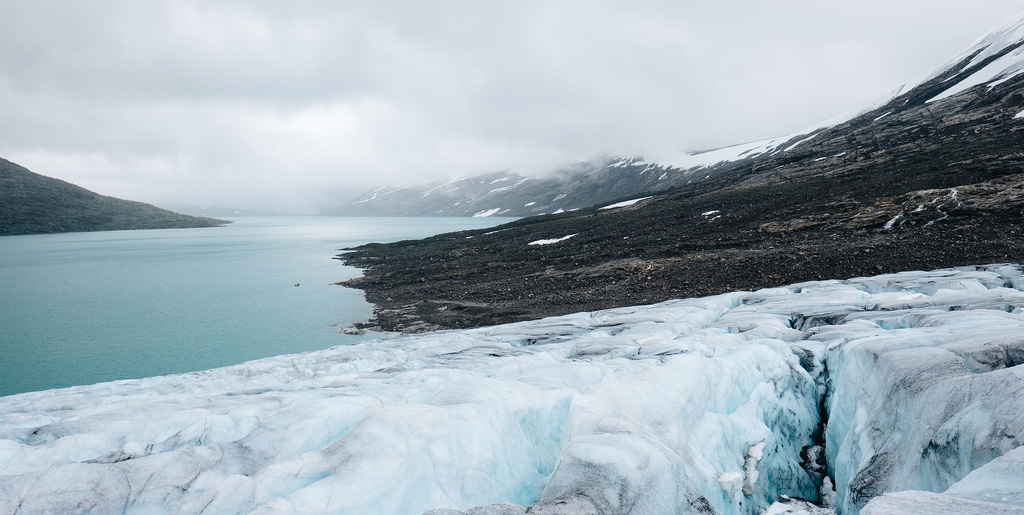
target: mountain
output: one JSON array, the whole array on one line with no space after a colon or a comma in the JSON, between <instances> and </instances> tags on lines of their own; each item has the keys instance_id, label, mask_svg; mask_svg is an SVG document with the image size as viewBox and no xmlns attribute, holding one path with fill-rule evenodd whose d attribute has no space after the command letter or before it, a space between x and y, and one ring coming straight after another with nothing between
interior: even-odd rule
<instances>
[{"instance_id":1,"label":"mountain","mask_svg":"<svg viewBox=\"0 0 1024 515\"><path fill-rule=\"evenodd\" d=\"M749 159L764 160L772 156L789 153L832 125L827 122L792 135L705 151L682 154L671 163L652 163L637 157L608 157L592 162L581 162L558 170L548 176L530 177L511 172L499 172L469 176L449 182L414 186L377 188L324 214L354 216L530 216L571 211L639 194L670 189L705 180L729 167L722 164ZM1021 71L1020 55L1012 40L1019 29L1015 24L994 32L945 64L915 88L913 96L908 93L900 96L901 101L911 104L937 102L978 85L998 81L997 75L1008 80ZM895 100L895 92L892 98L887 98L858 112L858 116L871 112L886 117L890 112L877 113ZM957 80L949 83L954 74ZM903 86L897 92L909 89Z\"/></svg>"},{"instance_id":2,"label":"mountain","mask_svg":"<svg viewBox=\"0 0 1024 515\"><path fill-rule=\"evenodd\" d=\"M179 214L142 203L103 196L67 182L39 175L5 159L0 159L0 235L138 229L209 227L222 226L227 221Z\"/></svg>"},{"instance_id":3,"label":"mountain","mask_svg":"<svg viewBox=\"0 0 1024 515\"><path fill-rule=\"evenodd\" d=\"M610 205L589 207L561 214L527 218L494 229L436 236L425 240L362 246L338 257L364 270L364 276L344 283L364 290L377 309L372 325L391 330L420 330L483 325L804 281L1024 259L1024 19L992 32L915 85L857 115L786 138L703 154L705 165L682 172L702 178L669 190L635 194Z\"/></svg>"},{"instance_id":4,"label":"mountain","mask_svg":"<svg viewBox=\"0 0 1024 515\"><path fill-rule=\"evenodd\" d=\"M499 172L470 176L450 182L400 188L389 187L376 189L333 210L327 214L350 216L513 216L518 217L570 211L645 191L665 189L685 183L691 174L686 170L646 162L638 158L605 158L595 162L583 162L561 169L547 177L528 177L512 172Z\"/></svg>"}]
</instances>

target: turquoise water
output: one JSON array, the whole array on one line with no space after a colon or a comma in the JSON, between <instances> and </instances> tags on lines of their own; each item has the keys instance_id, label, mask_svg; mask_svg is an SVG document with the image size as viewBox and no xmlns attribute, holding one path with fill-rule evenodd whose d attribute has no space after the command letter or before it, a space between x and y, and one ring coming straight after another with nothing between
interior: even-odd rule
<instances>
[{"instance_id":1,"label":"turquoise water","mask_svg":"<svg viewBox=\"0 0 1024 515\"><path fill-rule=\"evenodd\" d=\"M213 368L269 356L326 348L378 335L345 335L340 329L370 317L372 309L360 292L332 284L359 275L359 271L333 259L338 249L368 242L396 241L463 229L493 226L511 219L465 218L246 217L222 228L124 231L0 237L0 395L113 380L154 376Z\"/></svg>"}]
</instances>

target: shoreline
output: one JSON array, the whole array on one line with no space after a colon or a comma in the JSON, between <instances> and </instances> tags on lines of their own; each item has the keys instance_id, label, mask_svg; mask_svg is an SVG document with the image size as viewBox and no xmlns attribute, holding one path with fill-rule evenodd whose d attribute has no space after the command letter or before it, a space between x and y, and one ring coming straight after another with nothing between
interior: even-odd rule
<instances>
[{"instance_id":1,"label":"shoreline","mask_svg":"<svg viewBox=\"0 0 1024 515\"><path fill-rule=\"evenodd\" d=\"M691 183L675 189L635 195L607 206L527 218L486 230L445 234L417 241L363 245L337 258L364 271L364 276L341 284L363 290L376 315L363 326L406 332L473 327L542 318L548 316L779 286L813 280L841 279L882 274L1024 260L1024 154L1019 143L1024 127L1014 115L1022 107L1021 77L989 89L975 88L939 102L927 103L931 89L943 85L940 77L874 110L779 146L786 149L684 172L694 175Z\"/></svg>"},{"instance_id":2,"label":"shoreline","mask_svg":"<svg viewBox=\"0 0 1024 515\"><path fill-rule=\"evenodd\" d=\"M925 230L901 232L896 234L865 231L852 234L835 234L823 238L816 234L777 235L754 242L714 249L711 241L694 242L698 248L673 254L666 248L648 247L647 256L611 256L569 252L540 259L524 244L519 252L497 250L485 253L459 253L460 241L470 237L484 239L484 233L444 235L427 242L364 246L337 258L362 270L363 275L337 284L362 290L374 308L374 318L355 326L361 329L409 333L485 326L616 307L651 304L671 299L700 297L741 290L750 291L814 280L845 279L914 270L930 270L978 264L1020 262L1024 257L1024 244L1013 221L1005 220L961 221L957 225L935 224ZM528 226L503 230L504 241L526 241L538 236Z\"/></svg>"}]
</instances>

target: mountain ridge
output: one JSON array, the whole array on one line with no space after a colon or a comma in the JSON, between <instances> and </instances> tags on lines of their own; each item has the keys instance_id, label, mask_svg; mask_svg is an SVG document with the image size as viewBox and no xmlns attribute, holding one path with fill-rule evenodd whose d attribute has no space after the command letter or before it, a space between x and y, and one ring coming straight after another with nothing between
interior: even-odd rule
<instances>
[{"instance_id":1,"label":"mountain ridge","mask_svg":"<svg viewBox=\"0 0 1024 515\"><path fill-rule=\"evenodd\" d=\"M839 279L887 272L1024 260L1024 244L1019 236L1024 218L1024 34L1024 20L1018 20L955 58L922 82L850 118L789 137L717 152L724 159L700 169L706 178L668 190L635 194L646 199L617 209L583 208L570 213L528 218L490 230L444 235L419 241L361 247L338 257L347 263L364 269L364 276L344 283L364 290L377 310L371 326L392 330L416 331L492 324L562 314L830 278ZM545 246L529 242L558 240Z\"/></svg>"},{"instance_id":2,"label":"mountain ridge","mask_svg":"<svg viewBox=\"0 0 1024 515\"><path fill-rule=\"evenodd\" d=\"M439 182L415 186L378 188L327 212L331 215L354 216L526 216L560 213L614 200L643 191L668 189L689 179L689 172L680 168L648 162L641 158L605 157L589 162L581 162L561 168L546 176L526 176L510 171L477 174L447 182Z\"/></svg>"},{"instance_id":3,"label":"mountain ridge","mask_svg":"<svg viewBox=\"0 0 1024 515\"><path fill-rule=\"evenodd\" d=\"M713 149L685 153L662 163L647 162L641 157L606 157L589 162L580 162L541 176L524 176L514 172L498 172L478 174L443 183L378 188L326 212L333 215L360 216L527 216L559 213L623 199L631 195L667 190L707 178L718 170L722 164L790 150L829 128L891 104L897 97L910 106L938 100L972 84L984 82L986 68L1008 59L1013 72L1019 73L1024 63L1019 57L1024 43L1024 29L1018 20L991 31L915 84L899 86L893 93L865 107L787 135ZM472 185L483 184L495 179L514 181L499 191L481 191ZM959 80L949 83L952 78L965 75Z\"/></svg>"},{"instance_id":4,"label":"mountain ridge","mask_svg":"<svg viewBox=\"0 0 1024 515\"><path fill-rule=\"evenodd\" d=\"M40 175L10 161L0 158L0 235L11 235L116 230L211 227L221 226L229 222L212 218L198 217L176 213L143 203L104 196L68 182Z\"/></svg>"}]
</instances>

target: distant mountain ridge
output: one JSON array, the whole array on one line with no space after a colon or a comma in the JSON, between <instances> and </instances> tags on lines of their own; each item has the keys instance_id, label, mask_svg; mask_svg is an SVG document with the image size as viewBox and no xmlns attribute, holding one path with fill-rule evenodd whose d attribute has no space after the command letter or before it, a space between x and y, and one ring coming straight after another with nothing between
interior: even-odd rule
<instances>
[{"instance_id":1,"label":"distant mountain ridge","mask_svg":"<svg viewBox=\"0 0 1024 515\"><path fill-rule=\"evenodd\" d=\"M578 163L544 176L529 177L513 172L497 172L470 176L446 183L379 188L331 210L327 214L358 216L528 216L567 212L646 193L663 191L708 179L741 161L755 160L764 161L770 157L791 153L832 127L841 126L868 113L888 107L880 116L887 116L913 106L941 101L978 85L1011 80L1024 69L1022 50L1017 40L1024 36L1020 23L1012 22L993 31L947 62L919 83L898 88L891 96L861 110L790 135L700 152L682 154L671 163L651 163L639 158L608 157L594 162ZM892 103L898 97L899 105Z\"/></svg>"},{"instance_id":2,"label":"distant mountain ridge","mask_svg":"<svg viewBox=\"0 0 1024 515\"><path fill-rule=\"evenodd\" d=\"M517 217L566 212L606 202L643 191L663 190L686 183L692 171L647 162L639 158L608 157L594 162L581 162L563 168L548 176L530 177L513 172L497 172L475 175L448 182L404 187L389 187L379 188L329 211L330 215L359 216L513 216Z\"/></svg>"},{"instance_id":3,"label":"distant mountain ridge","mask_svg":"<svg viewBox=\"0 0 1024 515\"><path fill-rule=\"evenodd\" d=\"M67 182L37 174L10 161L0 158L0 235L142 229L215 227L230 223L223 220L179 214L144 203L104 196Z\"/></svg>"}]
</instances>

